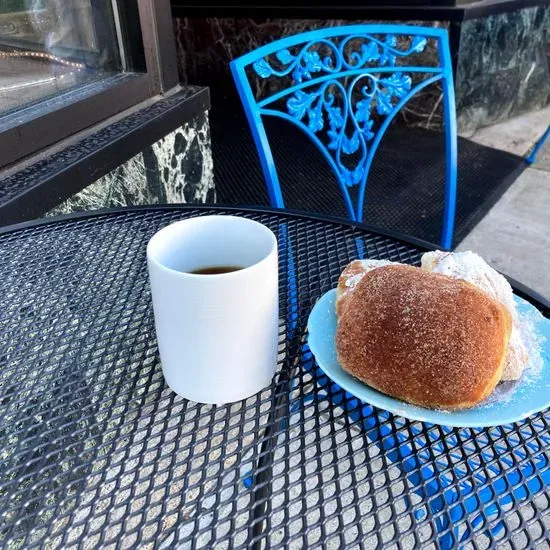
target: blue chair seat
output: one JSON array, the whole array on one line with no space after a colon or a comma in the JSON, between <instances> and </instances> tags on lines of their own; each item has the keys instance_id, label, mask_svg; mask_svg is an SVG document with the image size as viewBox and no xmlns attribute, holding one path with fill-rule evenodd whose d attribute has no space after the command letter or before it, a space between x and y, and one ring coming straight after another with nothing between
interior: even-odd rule
<instances>
[{"instance_id":1,"label":"blue chair seat","mask_svg":"<svg viewBox=\"0 0 550 550\"><path fill-rule=\"evenodd\" d=\"M366 195L364 221L378 227L414 236L439 245L443 205L444 168L443 141L440 133L399 126L390 128L382 141L373 163ZM266 118L265 123L287 208L347 217L345 205L332 171L326 169L326 164L321 154L312 143L304 140L300 131L285 121ZM217 199L219 204L271 206L264 177L246 117L240 106L215 105L210 113L210 118ZM463 138L458 138L458 168L459 178L454 239L454 246L464 238L479 219L506 190L526 165L521 157L485 147ZM413 194L413 201L396 200L405 194ZM421 212L417 207L418 201L422 208L429 208L429 212ZM435 195L422 200L429 192Z\"/></svg>"}]
</instances>

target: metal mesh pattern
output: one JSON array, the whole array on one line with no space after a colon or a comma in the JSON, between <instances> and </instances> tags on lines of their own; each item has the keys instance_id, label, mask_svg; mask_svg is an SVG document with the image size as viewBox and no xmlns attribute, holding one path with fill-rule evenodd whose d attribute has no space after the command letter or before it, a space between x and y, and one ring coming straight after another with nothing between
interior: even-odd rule
<instances>
[{"instance_id":1,"label":"metal mesh pattern","mask_svg":"<svg viewBox=\"0 0 550 550\"><path fill-rule=\"evenodd\" d=\"M440 243L443 215L445 168L444 141L441 134L417 128L404 128L393 123L384 137L374 158L368 181L363 219L371 225L397 231L435 243ZM265 117L264 123L279 176L286 208L349 218L334 174L313 143L288 122ZM213 108L210 116L216 189L219 204L236 205L269 205L266 184L248 124L240 109L229 111ZM461 241L516 179L526 165L521 157L479 145L466 139L458 138L458 189L455 226L455 245ZM350 188L353 200L357 198L353 194L358 190Z\"/></svg>"},{"instance_id":2,"label":"metal mesh pattern","mask_svg":"<svg viewBox=\"0 0 550 550\"><path fill-rule=\"evenodd\" d=\"M237 546L277 547L353 546L401 548L448 548L460 542L466 548L518 548L544 544L550 524L548 413L536 415L523 423L486 430L448 428L404 420L355 400L317 370L306 344L305 326L313 303L334 285L343 266L358 255L418 264L421 251L404 243L339 224L281 214L241 213L268 225L280 238L281 336L279 369L271 386L251 399L227 406L200 405L178 397L164 385L156 345L145 258L146 241L161 227L180 218L211 213L205 209L151 209L99 215L19 229L0 238L0 547L140 547L227 548Z\"/></svg>"}]
</instances>

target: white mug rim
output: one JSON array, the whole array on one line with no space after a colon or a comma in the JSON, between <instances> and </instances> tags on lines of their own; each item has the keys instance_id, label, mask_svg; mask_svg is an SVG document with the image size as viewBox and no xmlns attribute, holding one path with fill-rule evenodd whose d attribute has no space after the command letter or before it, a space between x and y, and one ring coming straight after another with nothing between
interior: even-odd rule
<instances>
[{"instance_id":1,"label":"white mug rim","mask_svg":"<svg viewBox=\"0 0 550 550\"><path fill-rule=\"evenodd\" d=\"M268 227L261 223L244 217L229 215L209 215L205 216L196 216L174 222L167 225L155 233L149 240L146 252L147 258L163 271L182 278L206 280L213 281L223 278L225 279L238 277L244 274L260 268L277 250L277 239L274 233ZM205 275L177 270L163 264L156 256L152 250L156 240L160 238L162 233L167 232L177 225L184 225L190 222L199 223L217 220L219 219L238 220L240 224L243 221L252 225L264 232L269 237L270 243L269 251L258 261L248 266L229 272Z\"/></svg>"}]
</instances>

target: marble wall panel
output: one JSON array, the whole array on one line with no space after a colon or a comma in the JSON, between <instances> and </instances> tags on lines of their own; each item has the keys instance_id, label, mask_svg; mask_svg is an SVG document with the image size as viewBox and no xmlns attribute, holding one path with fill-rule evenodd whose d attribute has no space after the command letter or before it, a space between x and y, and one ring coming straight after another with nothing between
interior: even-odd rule
<instances>
[{"instance_id":1,"label":"marble wall panel","mask_svg":"<svg viewBox=\"0 0 550 550\"><path fill-rule=\"evenodd\" d=\"M228 63L233 59L258 47L280 38L314 29L362 23L376 23L381 21L363 20L354 21L338 19L262 19L240 18L175 18L174 22L179 62L180 76L184 83L192 83L209 86L214 105L227 101L239 100ZM431 89L426 89L421 98L413 98L407 107L405 118L408 122L417 124L429 121L437 126L441 123L441 90L437 85ZM435 43L430 42L419 61L428 64L437 58ZM404 24L447 27L447 22L407 21L400 21ZM258 93L262 92L267 82L258 82Z\"/></svg>"},{"instance_id":2,"label":"marble wall panel","mask_svg":"<svg viewBox=\"0 0 550 550\"><path fill-rule=\"evenodd\" d=\"M523 113L539 109L550 102L550 5L520 9L462 22L460 34L460 44L455 82L459 131L466 136L479 127L492 124ZM356 23L372 23L376 21L350 21L346 20L221 18L175 18L174 22L178 52L181 81L210 86L213 104L237 99L236 90L229 69L229 62L236 57L278 38L317 28ZM441 123L441 109L440 90L435 86L409 103L400 120L411 125L421 125L427 127L439 127ZM401 23L448 27L447 22L402 21ZM434 53L429 47L424 54L433 58Z\"/></svg>"},{"instance_id":3,"label":"marble wall panel","mask_svg":"<svg viewBox=\"0 0 550 550\"><path fill-rule=\"evenodd\" d=\"M535 111L550 103L550 5L528 8L463 22L462 26L456 80L457 114L459 131L466 135L474 132L476 128L496 123L529 111Z\"/></svg>"},{"instance_id":4,"label":"marble wall panel","mask_svg":"<svg viewBox=\"0 0 550 550\"><path fill-rule=\"evenodd\" d=\"M215 202L215 194L213 176L213 167L208 116L205 112L164 137L95 182L91 184L50 211L47 215L53 215L111 207L154 204L195 203Z\"/></svg>"},{"instance_id":5,"label":"marble wall panel","mask_svg":"<svg viewBox=\"0 0 550 550\"><path fill-rule=\"evenodd\" d=\"M353 21L337 19L318 20L314 19L263 19L241 18L217 18L175 18L174 23L181 81L185 83L203 83L211 87L211 95L235 95L235 92L228 65L231 60L260 46L280 38L315 29L362 23L376 23L382 21L362 20ZM402 21L397 23L428 26L448 27L446 22L414 21Z\"/></svg>"}]
</instances>

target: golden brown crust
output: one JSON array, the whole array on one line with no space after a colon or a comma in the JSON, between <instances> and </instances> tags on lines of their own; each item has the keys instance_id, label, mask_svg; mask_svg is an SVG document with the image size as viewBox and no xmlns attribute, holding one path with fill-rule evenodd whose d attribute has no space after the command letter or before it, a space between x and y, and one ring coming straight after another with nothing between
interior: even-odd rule
<instances>
[{"instance_id":1,"label":"golden brown crust","mask_svg":"<svg viewBox=\"0 0 550 550\"><path fill-rule=\"evenodd\" d=\"M424 253L421 259L422 268L429 271L441 273L452 277L468 281L484 292L490 297L504 306L508 311L512 319L512 327L507 356L503 370L502 381L518 380L521 376L528 359L528 353L522 338L520 322L517 312L512 288L507 280L499 273L492 268L478 255L472 251L450 252L437 250Z\"/></svg>"},{"instance_id":2,"label":"golden brown crust","mask_svg":"<svg viewBox=\"0 0 550 550\"><path fill-rule=\"evenodd\" d=\"M379 260L367 259L365 260L354 260L347 265L342 272L338 281L336 299L336 307L337 315L340 316L343 310L345 304L359 282L365 274L373 269L394 263L386 260Z\"/></svg>"},{"instance_id":3,"label":"golden brown crust","mask_svg":"<svg viewBox=\"0 0 550 550\"><path fill-rule=\"evenodd\" d=\"M365 274L348 299L339 319L336 340L339 362L345 370L377 390L407 402L432 408L457 409L472 407L487 397L501 378L512 324L508 311L470 283L409 266L393 265L373 270Z\"/></svg>"}]
</instances>

